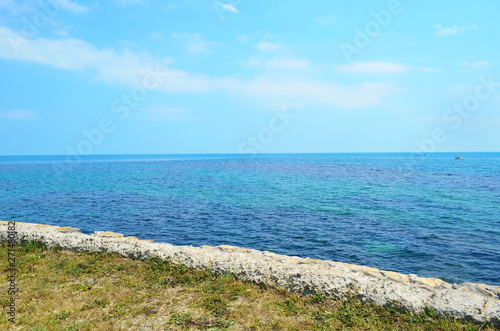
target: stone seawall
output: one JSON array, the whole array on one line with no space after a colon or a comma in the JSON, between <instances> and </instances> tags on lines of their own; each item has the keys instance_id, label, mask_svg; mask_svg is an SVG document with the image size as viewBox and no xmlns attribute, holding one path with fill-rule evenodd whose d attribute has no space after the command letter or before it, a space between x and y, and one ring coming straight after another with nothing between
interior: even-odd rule
<instances>
[{"instance_id":1,"label":"stone seawall","mask_svg":"<svg viewBox=\"0 0 500 331\"><path fill-rule=\"evenodd\" d=\"M119 233L97 231L91 235L82 234L79 229L38 224L16 222L17 240L21 242L26 241L38 241L49 247L58 247L65 250L82 251L114 252L126 257L140 259L150 257L157 257L187 266L219 273L231 273L241 279L278 288L283 288L306 295L319 292L332 299L341 300L355 298L363 302L373 303L383 306L393 306L419 313L427 307L434 309L438 314L463 319L491 322L493 325L500 326L500 287L474 283L451 284L435 278L425 278L367 267L331 261L294 257L225 245L216 247L206 246L197 247L187 246L176 246L164 243L157 243L132 237L125 237ZM0 241L7 242L8 222L0 221Z\"/></svg>"}]
</instances>

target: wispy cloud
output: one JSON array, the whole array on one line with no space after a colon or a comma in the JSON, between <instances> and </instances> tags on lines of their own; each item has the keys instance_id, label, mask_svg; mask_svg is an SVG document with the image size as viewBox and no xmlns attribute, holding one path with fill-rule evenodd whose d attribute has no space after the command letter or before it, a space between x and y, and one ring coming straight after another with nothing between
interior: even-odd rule
<instances>
[{"instance_id":1,"label":"wispy cloud","mask_svg":"<svg viewBox=\"0 0 500 331\"><path fill-rule=\"evenodd\" d=\"M163 7L165 9L163 10L169 11L177 8L180 6L177 4L171 3L169 4L168 4Z\"/></svg>"},{"instance_id":2,"label":"wispy cloud","mask_svg":"<svg viewBox=\"0 0 500 331\"><path fill-rule=\"evenodd\" d=\"M223 3L219 1L215 1L212 5L215 9L219 10L226 11L234 13L239 13L239 10L232 4L227 3Z\"/></svg>"},{"instance_id":3,"label":"wispy cloud","mask_svg":"<svg viewBox=\"0 0 500 331\"><path fill-rule=\"evenodd\" d=\"M327 25L328 25L334 22L336 20L331 16L324 16L326 17L315 18L314 21L320 23Z\"/></svg>"},{"instance_id":4,"label":"wispy cloud","mask_svg":"<svg viewBox=\"0 0 500 331\"><path fill-rule=\"evenodd\" d=\"M67 37L69 36L69 32L67 30L63 29L57 29L59 30L55 30L54 33L55 35L63 37Z\"/></svg>"},{"instance_id":5,"label":"wispy cloud","mask_svg":"<svg viewBox=\"0 0 500 331\"><path fill-rule=\"evenodd\" d=\"M249 58L238 62L240 65L248 67L258 68L274 70L300 70L307 69L311 66L308 60L286 56L276 56L269 58L258 56L253 56Z\"/></svg>"},{"instance_id":6,"label":"wispy cloud","mask_svg":"<svg viewBox=\"0 0 500 331\"><path fill-rule=\"evenodd\" d=\"M71 38L55 39L36 38L32 39L23 38L8 28L0 27L0 58L36 63L54 68L73 71L84 71L92 73L99 79L108 83L131 86L137 86L148 73L148 69L160 67L164 78L161 88L167 91L180 92L198 92L211 90L209 79L203 75L193 75L181 70L167 68L174 62L172 58L157 59L146 53L135 53L129 50L100 49L94 45L80 39ZM13 47L13 41L18 48Z\"/></svg>"},{"instance_id":7,"label":"wispy cloud","mask_svg":"<svg viewBox=\"0 0 500 331\"><path fill-rule=\"evenodd\" d=\"M226 3L222 5L222 9L223 8L226 10L231 12L232 13L238 13L240 12L235 6L228 3Z\"/></svg>"},{"instance_id":8,"label":"wispy cloud","mask_svg":"<svg viewBox=\"0 0 500 331\"><path fill-rule=\"evenodd\" d=\"M264 41L260 41L262 42L258 42L255 47L256 47L257 50L265 52L272 52L277 51L281 49L281 45L277 43Z\"/></svg>"},{"instance_id":9,"label":"wispy cloud","mask_svg":"<svg viewBox=\"0 0 500 331\"><path fill-rule=\"evenodd\" d=\"M445 27L441 25L437 24L434 27L436 35L440 35L441 36L457 34L467 29L470 29L477 30L477 25L465 26L461 26L461 27L454 25L450 27Z\"/></svg>"},{"instance_id":10,"label":"wispy cloud","mask_svg":"<svg viewBox=\"0 0 500 331\"><path fill-rule=\"evenodd\" d=\"M419 67L418 70L422 72L437 73L439 73L444 72L442 71L444 70L435 68L427 67Z\"/></svg>"},{"instance_id":11,"label":"wispy cloud","mask_svg":"<svg viewBox=\"0 0 500 331\"><path fill-rule=\"evenodd\" d=\"M10 110L0 111L0 118L2 118L20 120L35 119L39 117L39 116L38 112L32 110L20 109L16 109L14 110Z\"/></svg>"},{"instance_id":12,"label":"wispy cloud","mask_svg":"<svg viewBox=\"0 0 500 331\"><path fill-rule=\"evenodd\" d=\"M237 41L241 43L245 43L248 42L249 37L247 35L241 34L237 36Z\"/></svg>"},{"instance_id":13,"label":"wispy cloud","mask_svg":"<svg viewBox=\"0 0 500 331\"><path fill-rule=\"evenodd\" d=\"M491 65L490 63L483 60L475 62L469 62L463 61L458 64L461 66L471 67L479 69L490 66Z\"/></svg>"},{"instance_id":14,"label":"wispy cloud","mask_svg":"<svg viewBox=\"0 0 500 331\"><path fill-rule=\"evenodd\" d=\"M317 104L325 104L335 107L351 108L372 106L378 104L386 97L398 91L391 84L367 82L350 86L343 86L331 81L293 77L281 74L276 78L269 74L247 79L236 77L213 77L200 73L193 73L169 67L175 62L172 58L156 58L149 54L133 52L127 49L119 50L108 48L99 48L83 40L74 38L48 39L42 38L24 39L7 28L0 26L0 58L29 62L63 70L78 71L84 72L110 84L134 87L141 86L146 76L151 76L151 70L155 70L155 76L161 76L161 81L155 90L170 93L206 93L221 92L248 98L257 103L290 103L306 105ZM308 64L298 59L290 58L281 65L290 68L303 68ZM15 50L8 41L18 37L19 51ZM396 66L386 66L385 72L402 71ZM276 58L266 64L277 67L280 59ZM24 117L33 115L33 113L24 113ZM374 72L381 72L380 67ZM23 112L16 115L21 116Z\"/></svg>"},{"instance_id":15,"label":"wispy cloud","mask_svg":"<svg viewBox=\"0 0 500 331\"><path fill-rule=\"evenodd\" d=\"M266 65L268 68L277 69L295 70L300 69L308 69L310 66L309 61L305 59L296 58L283 56L276 56L266 61Z\"/></svg>"},{"instance_id":16,"label":"wispy cloud","mask_svg":"<svg viewBox=\"0 0 500 331\"><path fill-rule=\"evenodd\" d=\"M462 85L458 85L452 86L448 89L451 89L449 90L455 93L461 93L459 94L469 93L473 91L474 91L475 85L471 85L464 84Z\"/></svg>"},{"instance_id":17,"label":"wispy cloud","mask_svg":"<svg viewBox=\"0 0 500 331\"><path fill-rule=\"evenodd\" d=\"M40 5L49 6L57 9L58 10L64 10L72 12L76 14L84 14L90 11L87 6L83 5L76 1L68 0L56 0L50 1L47 5L42 2L38 3L35 1L25 1L20 3L12 0L0 0L0 9L6 9L11 13L17 15L26 12L32 12L38 10Z\"/></svg>"},{"instance_id":18,"label":"wispy cloud","mask_svg":"<svg viewBox=\"0 0 500 331\"><path fill-rule=\"evenodd\" d=\"M0 9L9 8L11 6L15 5L16 3L14 1L10 0L0 0Z\"/></svg>"},{"instance_id":19,"label":"wispy cloud","mask_svg":"<svg viewBox=\"0 0 500 331\"><path fill-rule=\"evenodd\" d=\"M301 106L310 105L325 104L337 108L356 108L372 106L380 104L386 96L399 92L390 84L368 82L351 86L342 86L333 82L321 80L297 79L274 78L266 76L260 76L246 83L242 86L237 87L237 92L251 97L252 99L257 98L261 100L265 100L269 104L275 104L285 102Z\"/></svg>"},{"instance_id":20,"label":"wispy cloud","mask_svg":"<svg viewBox=\"0 0 500 331\"><path fill-rule=\"evenodd\" d=\"M15 15L31 10L33 4L28 3L30 2L19 3L13 0L0 0L0 10L6 10Z\"/></svg>"},{"instance_id":21,"label":"wispy cloud","mask_svg":"<svg viewBox=\"0 0 500 331\"><path fill-rule=\"evenodd\" d=\"M171 33L171 38L178 39L185 43L186 52L192 55L209 54L213 54L209 47L218 45L219 43L204 40L202 36L198 34L176 33Z\"/></svg>"},{"instance_id":22,"label":"wispy cloud","mask_svg":"<svg viewBox=\"0 0 500 331\"><path fill-rule=\"evenodd\" d=\"M80 4L80 3L68 0L57 0L57 3L61 9L67 10L72 12L76 14L84 14L88 12L89 12L89 8L85 6Z\"/></svg>"},{"instance_id":23,"label":"wispy cloud","mask_svg":"<svg viewBox=\"0 0 500 331\"><path fill-rule=\"evenodd\" d=\"M398 74L403 73L408 71L408 67L398 64L390 62L376 61L359 61L355 62L351 62L347 64L336 66L335 69L340 72L350 74Z\"/></svg>"},{"instance_id":24,"label":"wispy cloud","mask_svg":"<svg viewBox=\"0 0 500 331\"><path fill-rule=\"evenodd\" d=\"M125 6L138 4L143 5L147 4L148 3L144 0L111 0L114 2L120 5L125 5Z\"/></svg>"},{"instance_id":25,"label":"wispy cloud","mask_svg":"<svg viewBox=\"0 0 500 331\"><path fill-rule=\"evenodd\" d=\"M149 36L151 39L162 43L166 41L168 39L162 34L164 33L158 32L154 32Z\"/></svg>"},{"instance_id":26,"label":"wispy cloud","mask_svg":"<svg viewBox=\"0 0 500 331\"><path fill-rule=\"evenodd\" d=\"M449 27L444 27L440 25L435 25L434 28L436 30L435 33L437 35L442 35L440 36L446 35L457 34L465 29L462 27L454 26L456 25Z\"/></svg>"}]
</instances>

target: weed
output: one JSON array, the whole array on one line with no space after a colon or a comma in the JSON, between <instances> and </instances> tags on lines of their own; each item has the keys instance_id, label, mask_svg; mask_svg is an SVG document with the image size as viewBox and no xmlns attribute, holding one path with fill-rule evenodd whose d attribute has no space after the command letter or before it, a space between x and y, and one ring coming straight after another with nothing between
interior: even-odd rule
<instances>
[{"instance_id":1,"label":"weed","mask_svg":"<svg viewBox=\"0 0 500 331\"><path fill-rule=\"evenodd\" d=\"M173 314L170 318L170 322L175 325L182 326L188 326L193 323L191 322L193 321L192 314L190 313L175 313L177 314Z\"/></svg>"},{"instance_id":2,"label":"weed","mask_svg":"<svg viewBox=\"0 0 500 331\"><path fill-rule=\"evenodd\" d=\"M151 329L195 330L225 330L229 329L252 330L427 330L493 331L492 326L440 317L429 307L421 315L360 303L355 301L339 302L328 299L321 293L316 293L309 297L305 297L285 291L243 282L230 275L217 275L159 259L135 260L108 253L78 253L49 249L35 242L26 242L18 251L18 277L21 290L17 294L17 320L23 330L122 330L124 325L129 329L139 329L145 318L152 323ZM0 260L7 261L7 245L0 245ZM10 301L4 290L0 295L0 305L4 306ZM0 330L8 323L4 313L0 318Z\"/></svg>"},{"instance_id":3,"label":"weed","mask_svg":"<svg viewBox=\"0 0 500 331\"><path fill-rule=\"evenodd\" d=\"M215 295L205 298L203 301L202 307L206 309L216 316L223 316L228 314L227 307L227 302L224 300L219 296Z\"/></svg>"},{"instance_id":4,"label":"weed","mask_svg":"<svg viewBox=\"0 0 500 331\"><path fill-rule=\"evenodd\" d=\"M313 296L312 295L311 300L315 303L320 303L324 301L325 299L325 298L324 294L317 292L315 292Z\"/></svg>"},{"instance_id":5,"label":"weed","mask_svg":"<svg viewBox=\"0 0 500 331\"><path fill-rule=\"evenodd\" d=\"M435 318L437 315L436 311L431 307L425 307L424 310L424 315L429 317L431 318Z\"/></svg>"},{"instance_id":6,"label":"weed","mask_svg":"<svg viewBox=\"0 0 500 331\"><path fill-rule=\"evenodd\" d=\"M68 312L54 312L53 315L54 318L59 320L63 320L68 318L71 314Z\"/></svg>"},{"instance_id":7,"label":"weed","mask_svg":"<svg viewBox=\"0 0 500 331\"><path fill-rule=\"evenodd\" d=\"M277 302L276 305L279 308L287 315L295 315L299 313L300 309L293 298L288 298L281 302Z\"/></svg>"}]
</instances>

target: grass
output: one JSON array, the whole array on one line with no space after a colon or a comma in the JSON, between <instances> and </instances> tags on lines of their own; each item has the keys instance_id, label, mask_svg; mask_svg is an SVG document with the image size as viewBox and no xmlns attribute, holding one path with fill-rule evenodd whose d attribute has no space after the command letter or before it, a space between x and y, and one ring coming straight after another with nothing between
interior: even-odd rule
<instances>
[{"instance_id":1,"label":"grass","mask_svg":"<svg viewBox=\"0 0 500 331\"><path fill-rule=\"evenodd\" d=\"M5 306L8 302L7 283L5 278L0 301L3 311L0 317L0 329L5 330L152 330L390 330L494 330L491 326L439 317L430 309L419 315L353 302L337 302L328 300L319 293L308 298L282 290L268 288L240 281L229 275L216 275L158 259L134 260L107 253L76 253L45 248L33 242L17 248L17 285L20 290L16 295L16 326L7 321ZM7 258L7 245L1 245L0 257L5 269Z\"/></svg>"}]
</instances>

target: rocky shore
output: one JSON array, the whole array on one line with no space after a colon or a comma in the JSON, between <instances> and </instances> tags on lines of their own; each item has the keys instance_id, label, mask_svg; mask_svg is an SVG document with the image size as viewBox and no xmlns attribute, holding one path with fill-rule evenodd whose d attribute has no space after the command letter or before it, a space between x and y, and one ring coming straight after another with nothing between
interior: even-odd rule
<instances>
[{"instance_id":1,"label":"rocky shore","mask_svg":"<svg viewBox=\"0 0 500 331\"><path fill-rule=\"evenodd\" d=\"M355 298L363 302L373 303L383 306L394 306L418 313L429 307L438 314L463 319L491 322L495 326L500 326L500 287L474 283L451 284L435 278L425 278L367 267L331 261L294 257L225 245L216 247L208 246L195 247L189 246L178 246L130 237L118 233L97 231L91 235L82 234L79 229L30 223L15 223L15 231L8 227L9 222L0 221L0 241L6 242L15 234L16 242L36 241L44 244L48 247L58 247L65 250L82 251L112 252L128 257L140 259L150 257L157 257L195 268L208 270L218 273L231 273L241 279L274 287L288 289L305 295L319 292L332 299L341 300Z\"/></svg>"}]
</instances>

